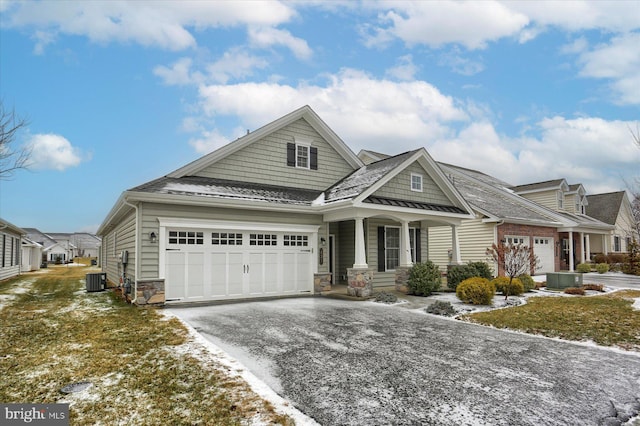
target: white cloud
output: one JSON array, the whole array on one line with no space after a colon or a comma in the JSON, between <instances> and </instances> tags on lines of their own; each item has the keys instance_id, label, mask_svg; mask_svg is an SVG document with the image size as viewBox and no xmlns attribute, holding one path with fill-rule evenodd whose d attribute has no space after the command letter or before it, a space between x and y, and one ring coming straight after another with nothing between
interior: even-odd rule
<instances>
[{"instance_id":1,"label":"white cloud","mask_svg":"<svg viewBox=\"0 0 640 426\"><path fill-rule=\"evenodd\" d=\"M38 30L45 31L52 37L59 33L71 35L83 35L95 42L107 43L112 42L133 42L146 46L155 46L172 50L180 50L195 46L196 42L190 28L198 30L216 27L246 25L277 25L288 21L295 15L295 11L286 3L267 1L252 1L249 8L244 2L226 1L211 2L207 1L96 1L63 2L41 1L19 2L6 8L3 24L13 27L33 27Z\"/></svg>"},{"instance_id":2,"label":"white cloud","mask_svg":"<svg viewBox=\"0 0 640 426\"><path fill-rule=\"evenodd\" d=\"M67 139L62 136L54 134L36 134L31 137L27 145L31 151L30 162L29 167L36 169L46 169L62 171L68 168L77 166L83 161L79 152Z\"/></svg>"},{"instance_id":3,"label":"white cloud","mask_svg":"<svg viewBox=\"0 0 640 426\"><path fill-rule=\"evenodd\" d=\"M361 148L385 151L392 147L395 152L416 148L416 144L423 144L430 139L443 137L451 131L445 123L468 120L468 115L456 105L453 99L440 93L435 87L423 81L397 82L386 80L377 80L359 71L346 69L337 74L328 76L327 86L301 84L295 87L273 83L246 83L231 85L210 85L200 87L201 106L207 116L238 116L244 127L256 128L308 103L355 151Z\"/></svg>"},{"instance_id":4,"label":"white cloud","mask_svg":"<svg viewBox=\"0 0 640 426\"><path fill-rule=\"evenodd\" d=\"M295 37L288 31L270 27L250 27L248 32L250 43L254 46L263 48L267 48L278 45L284 46L290 49L297 58L302 59L309 59L312 55L312 51L305 40Z\"/></svg>"},{"instance_id":5,"label":"white cloud","mask_svg":"<svg viewBox=\"0 0 640 426\"><path fill-rule=\"evenodd\" d=\"M178 60L168 67L161 65L157 66L153 69L153 73L162 79L165 84L170 85L179 85L198 84L204 81L204 76L199 72L191 72L192 58L185 57Z\"/></svg>"},{"instance_id":6,"label":"white cloud","mask_svg":"<svg viewBox=\"0 0 640 426\"><path fill-rule=\"evenodd\" d=\"M471 76L482 72L485 68L482 62L469 59L462 56L460 49L456 47L442 54L438 62L439 65L448 67L455 73L466 76Z\"/></svg>"},{"instance_id":7,"label":"white cloud","mask_svg":"<svg viewBox=\"0 0 640 426\"><path fill-rule=\"evenodd\" d=\"M578 58L582 68L579 75L583 77L607 79L612 81L610 86L613 91L614 99L620 104L640 104L640 47L640 33L630 33L611 38L609 43L599 45L589 51L582 52Z\"/></svg>"},{"instance_id":8,"label":"white cloud","mask_svg":"<svg viewBox=\"0 0 640 426\"><path fill-rule=\"evenodd\" d=\"M208 73L212 81L220 83L226 83L231 79L238 79L245 78L252 75L254 69L263 69L268 66L268 62L264 59L250 54L246 51L240 48L233 48L228 51L217 61L207 66Z\"/></svg>"},{"instance_id":9,"label":"white cloud","mask_svg":"<svg viewBox=\"0 0 640 426\"><path fill-rule=\"evenodd\" d=\"M487 42L515 35L529 23L529 19L523 14L512 10L506 5L496 1L471 2L444 1L404 2L387 1L377 3L382 12L380 26L372 29L372 33L366 41L368 45L383 43L393 38L399 38L409 45L424 44L433 47L438 47L451 43L461 44L470 49L480 49L486 47Z\"/></svg>"},{"instance_id":10,"label":"white cloud","mask_svg":"<svg viewBox=\"0 0 640 426\"><path fill-rule=\"evenodd\" d=\"M385 75L403 81L410 81L414 79L415 75L419 68L413 63L412 55L406 55L398 58L396 65L386 70Z\"/></svg>"}]
</instances>

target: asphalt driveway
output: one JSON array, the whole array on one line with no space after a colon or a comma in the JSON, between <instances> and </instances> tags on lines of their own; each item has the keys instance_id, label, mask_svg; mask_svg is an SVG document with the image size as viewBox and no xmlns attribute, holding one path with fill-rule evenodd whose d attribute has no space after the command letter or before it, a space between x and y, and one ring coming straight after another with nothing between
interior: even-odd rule
<instances>
[{"instance_id":1,"label":"asphalt driveway","mask_svg":"<svg viewBox=\"0 0 640 426\"><path fill-rule=\"evenodd\" d=\"M300 298L197 307L166 309L190 324L207 338L238 360L294 406L323 425L430 425L583 425L616 424L614 418L624 420L628 413L637 411L640 397L640 356L478 326L438 317L396 306L322 298Z\"/></svg>"}]
</instances>

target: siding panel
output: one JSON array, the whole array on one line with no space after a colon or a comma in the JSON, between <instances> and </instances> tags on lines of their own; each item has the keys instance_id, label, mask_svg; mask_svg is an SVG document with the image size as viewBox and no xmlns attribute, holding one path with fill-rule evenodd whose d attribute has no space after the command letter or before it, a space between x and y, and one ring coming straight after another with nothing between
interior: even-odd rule
<instances>
[{"instance_id":1,"label":"siding panel","mask_svg":"<svg viewBox=\"0 0 640 426\"><path fill-rule=\"evenodd\" d=\"M433 203L443 205L453 205L446 195L420 165L419 163L415 162L402 171L374 193L375 196L420 202ZM411 173L422 175L423 181L423 192L411 191Z\"/></svg>"}]
</instances>

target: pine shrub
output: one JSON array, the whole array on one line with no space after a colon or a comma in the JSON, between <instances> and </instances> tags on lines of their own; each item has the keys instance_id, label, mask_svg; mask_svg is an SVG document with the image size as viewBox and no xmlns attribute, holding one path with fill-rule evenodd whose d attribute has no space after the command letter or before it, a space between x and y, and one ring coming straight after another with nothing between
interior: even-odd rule
<instances>
[{"instance_id":1,"label":"pine shrub","mask_svg":"<svg viewBox=\"0 0 640 426\"><path fill-rule=\"evenodd\" d=\"M640 275L640 245L635 239L630 242L627 255L625 261L623 265L622 270L625 274Z\"/></svg>"},{"instance_id":2,"label":"pine shrub","mask_svg":"<svg viewBox=\"0 0 640 426\"><path fill-rule=\"evenodd\" d=\"M441 283L441 274L437 265L430 261L422 263L416 263L410 270L407 285L410 294L421 296L428 296L440 289Z\"/></svg>"},{"instance_id":3,"label":"pine shrub","mask_svg":"<svg viewBox=\"0 0 640 426\"><path fill-rule=\"evenodd\" d=\"M517 278L513 278L510 283L510 277L498 277L491 281L495 287L497 291L501 292L504 296L515 295L513 296L521 295L524 291L524 286L522 282Z\"/></svg>"},{"instance_id":4,"label":"pine shrub","mask_svg":"<svg viewBox=\"0 0 640 426\"><path fill-rule=\"evenodd\" d=\"M577 265L576 270L577 272L582 273L587 273L591 272L591 264L587 263L581 263Z\"/></svg>"},{"instance_id":5,"label":"pine shrub","mask_svg":"<svg viewBox=\"0 0 640 426\"><path fill-rule=\"evenodd\" d=\"M609 265L606 263L600 263L596 264L596 271L601 274L603 274L609 271Z\"/></svg>"},{"instance_id":6,"label":"pine shrub","mask_svg":"<svg viewBox=\"0 0 640 426\"><path fill-rule=\"evenodd\" d=\"M469 262L468 264L462 265L454 265L449 268L447 275L447 287L453 290L456 290L457 286L463 281L469 278L476 277L481 277L489 280L493 277L491 267L485 262Z\"/></svg>"},{"instance_id":7,"label":"pine shrub","mask_svg":"<svg viewBox=\"0 0 640 426\"><path fill-rule=\"evenodd\" d=\"M536 288L536 283L530 275L526 274L521 274L518 278L521 282L522 283L524 288L524 292L528 292Z\"/></svg>"},{"instance_id":8,"label":"pine shrub","mask_svg":"<svg viewBox=\"0 0 640 426\"><path fill-rule=\"evenodd\" d=\"M456 314L456 312L453 306L450 302L437 300L426 308L425 309L426 312L429 313L442 316L452 316Z\"/></svg>"},{"instance_id":9,"label":"pine shrub","mask_svg":"<svg viewBox=\"0 0 640 426\"><path fill-rule=\"evenodd\" d=\"M491 305L495 291L495 287L488 279L479 277L472 277L461 282L456 289L456 294L459 299L464 302L476 305Z\"/></svg>"}]
</instances>

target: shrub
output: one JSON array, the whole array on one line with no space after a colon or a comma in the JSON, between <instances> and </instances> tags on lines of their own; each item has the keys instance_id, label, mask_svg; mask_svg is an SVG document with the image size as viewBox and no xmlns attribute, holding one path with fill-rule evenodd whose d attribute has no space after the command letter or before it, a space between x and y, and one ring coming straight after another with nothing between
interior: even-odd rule
<instances>
[{"instance_id":1,"label":"shrub","mask_svg":"<svg viewBox=\"0 0 640 426\"><path fill-rule=\"evenodd\" d=\"M397 297L395 294L383 291L376 294L375 299L376 302L387 303L393 303L397 302Z\"/></svg>"},{"instance_id":2,"label":"shrub","mask_svg":"<svg viewBox=\"0 0 640 426\"><path fill-rule=\"evenodd\" d=\"M481 277L490 280L492 277L492 271L490 266L485 262L470 262L465 265L454 265L449 268L447 275L447 286L454 291L460 283L468 278L477 277Z\"/></svg>"},{"instance_id":3,"label":"shrub","mask_svg":"<svg viewBox=\"0 0 640 426\"><path fill-rule=\"evenodd\" d=\"M603 274L609 271L609 265L606 263L600 263L596 264L596 271L601 274Z\"/></svg>"},{"instance_id":4,"label":"shrub","mask_svg":"<svg viewBox=\"0 0 640 426\"><path fill-rule=\"evenodd\" d=\"M607 263L607 258L605 254L600 253L593 256L593 262L597 264L606 263Z\"/></svg>"},{"instance_id":5,"label":"shrub","mask_svg":"<svg viewBox=\"0 0 640 426\"><path fill-rule=\"evenodd\" d=\"M488 305L492 304L493 297L495 293L495 287L488 279L479 277L472 277L463 281L457 286L456 293L457 297L462 301L466 303L471 303L477 305Z\"/></svg>"},{"instance_id":6,"label":"shrub","mask_svg":"<svg viewBox=\"0 0 640 426\"><path fill-rule=\"evenodd\" d=\"M436 301L425 309L425 311L432 314L444 316L452 316L456 314L456 312L454 308L450 302L442 301Z\"/></svg>"},{"instance_id":7,"label":"shrub","mask_svg":"<svg viewBox=\"0 0 640 426\"><path fill-rule=\"evenodd\" d=\"M415 264L410 270L407 284L410 294L413 294L421 296L428 296L440 289L441 283L441 274L437 265L430 261Z\"/></svg>"},{"instance_id":8,"label":"shrub","mask_svg":"<svg viewBox=\"0 0 640 426\"><path fill-rule=\"evenodd\" d=\"M591 272L591 264L587 263L581 263L577 265L576 270L577 272L582 273L587 273Z\"/></svg>"},{"instance_id":9,"label":"shrub","mask_svg":"<svg viewBox=\"0 0 640 426\"><path fill-rule=\"evenodd\" d=\"M583 288L572 287L564 289L564 293L568 294L577 295L585 295L585 289Z\"/></svg>"},{"instance_id":10,"label":"shrub","mask_svg":"<svg viewBox=\"0 0 640 426\"><path fill-rule=\"evenodd\" d=\"M495 291L500 291L503 295L507 296L512 295L521 295L524 291L524 286L518 278L514 278L510 284L510 279L507 277L498 277L491 281L497 290Z\"/></svg>"},{"instance_id":11,"label":"shrub","mask_svg":"<svg viewBox=\"0 0 640 426\"><path fill-rule=\"evenodd\" d=\"M604 286L601 284L585 284L581 287L585 290L590 290L595 291L604 292Z\"/></svg>"},{"instance_id":12,"label":"shrub","mask_svg":"<svg viewBox=\"0 0 640 426\"><path fill-rule=\"evenodd\" d=\"M627 274L636 275L640 275L640 245L635 239L630 242L628 249L628 252L623 265L622 271Z\"/></svg>"},{"instance_id":13,"label":"shrub","mask_svg":"<svg viewBox=\"0 0 640 426\"><path fill-rule=\"evenodd\" d=\"M527 274L523 274L518 277L518 278L521 282L522 283L524 288L524 292L528 292L535 288L536 288L536 283L531 276Z\"/></svg>"}]
</instances>

